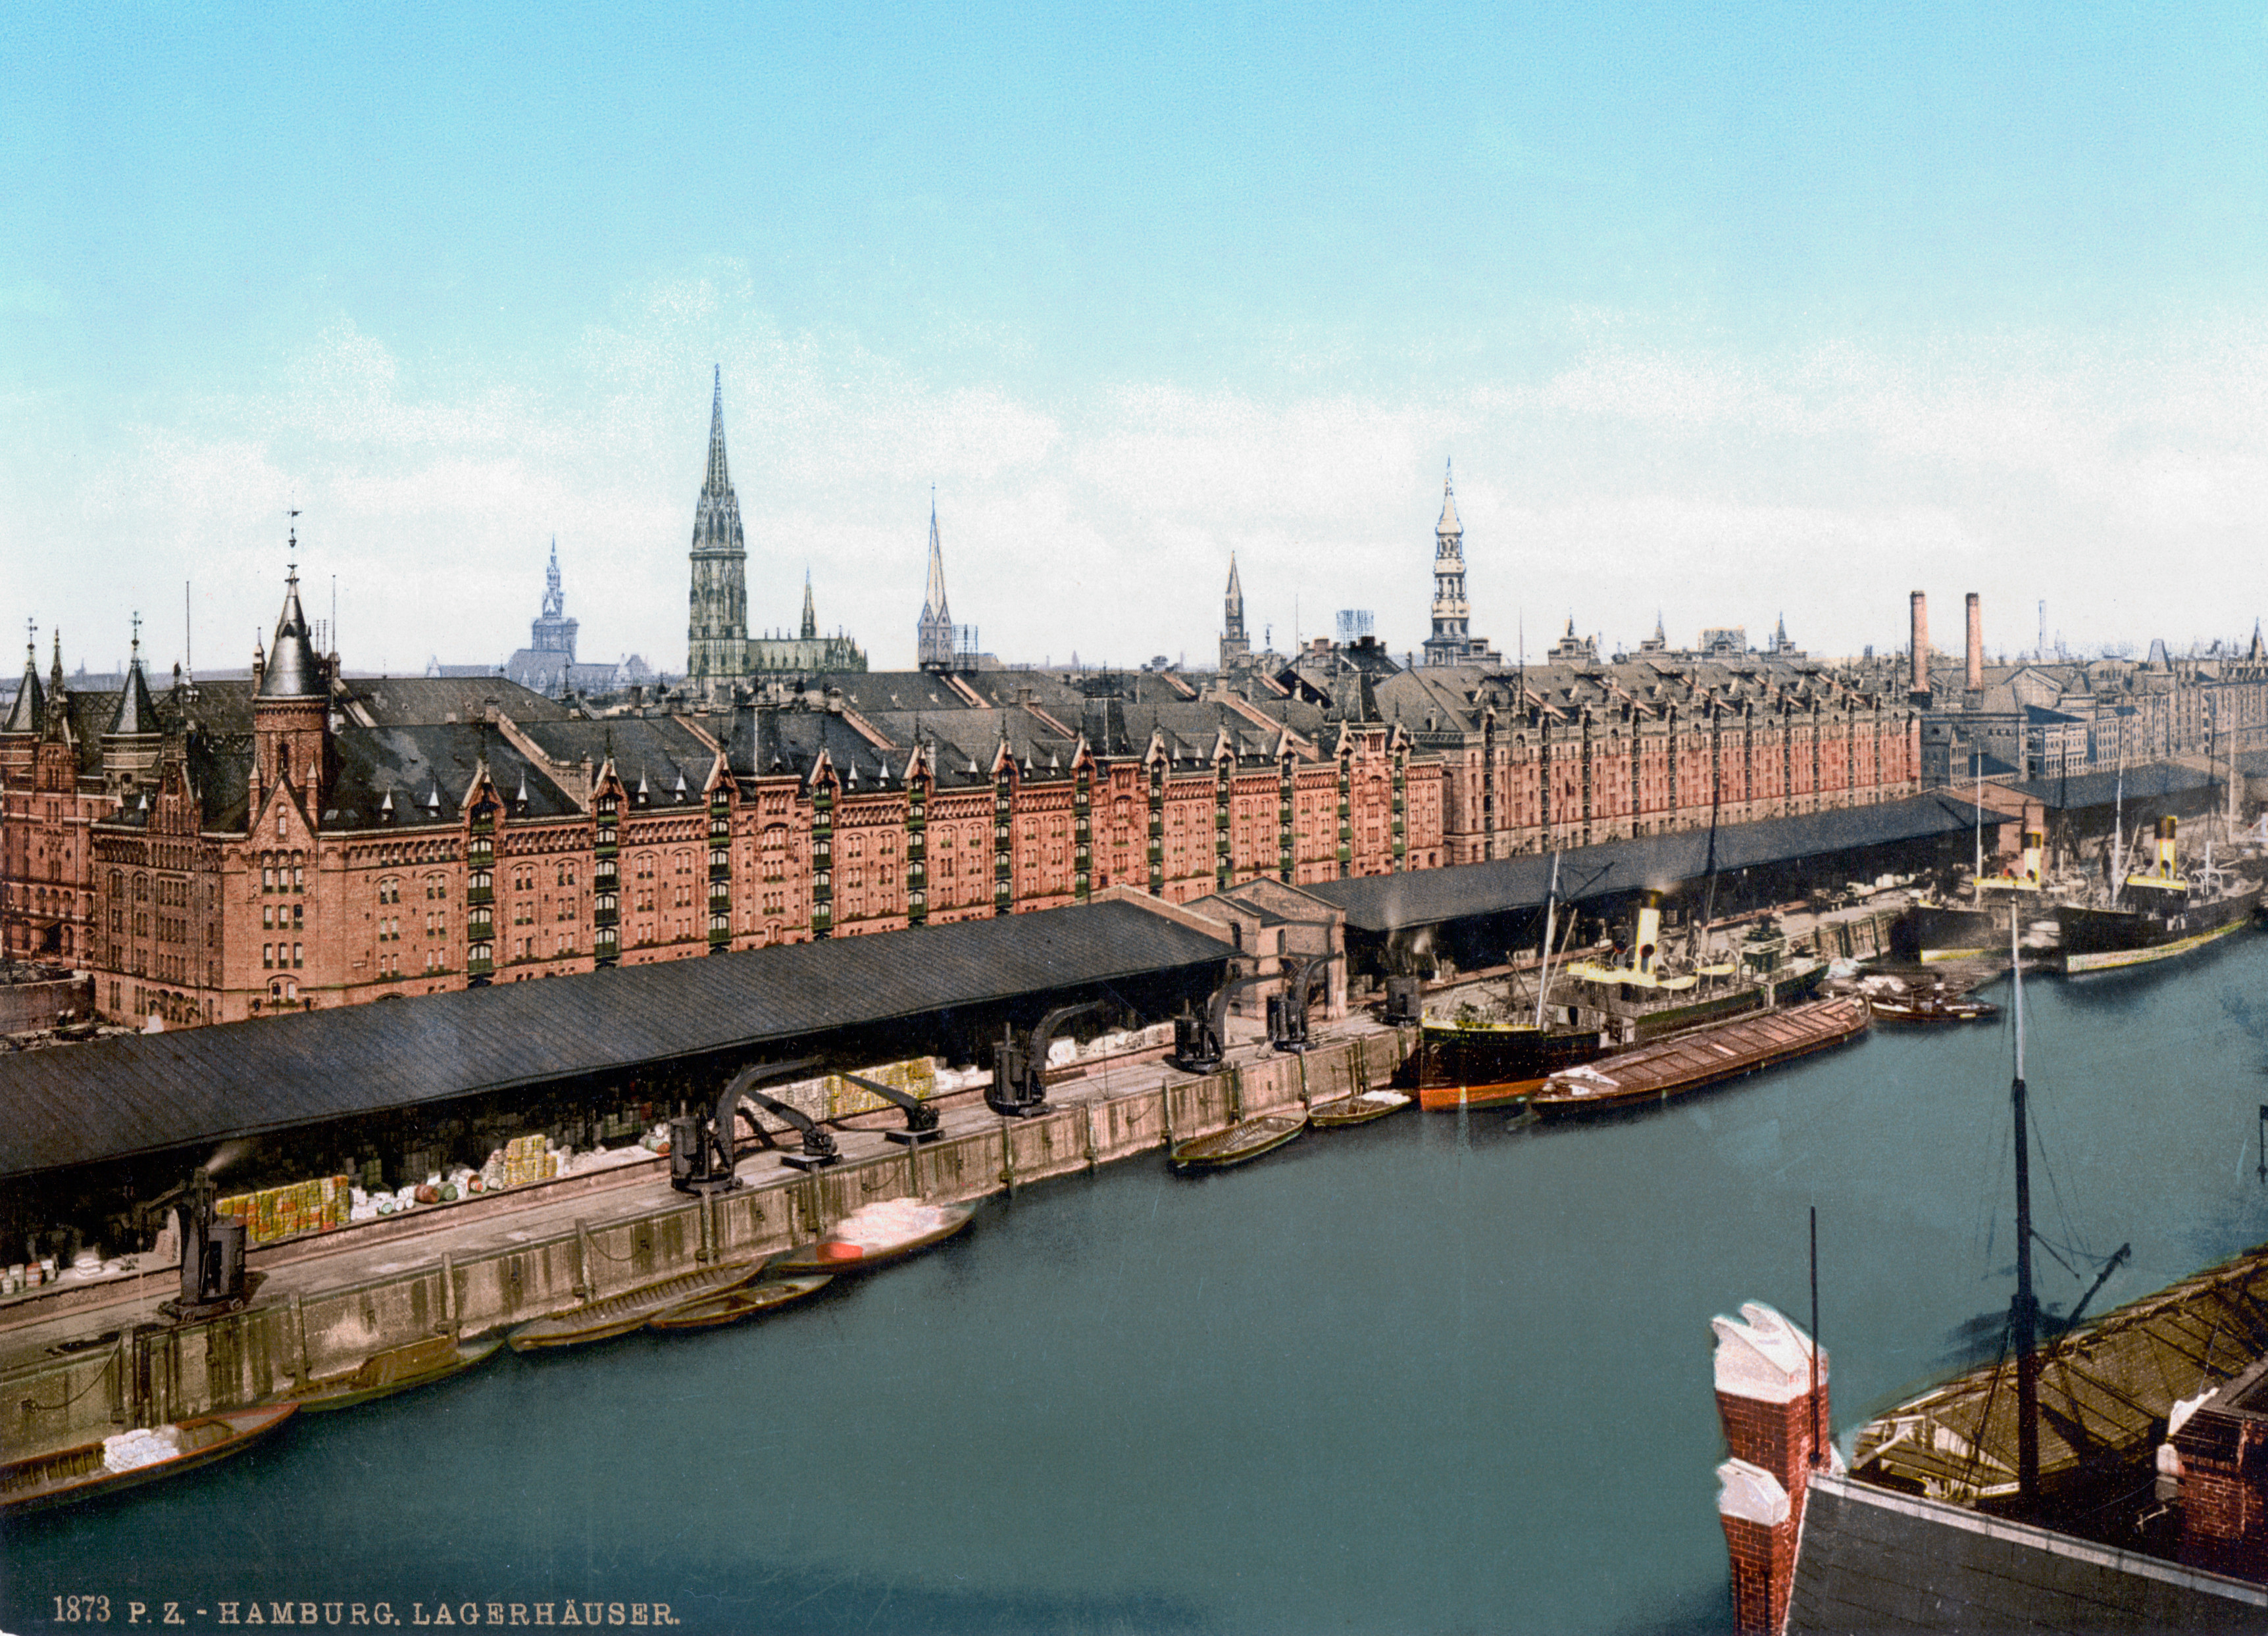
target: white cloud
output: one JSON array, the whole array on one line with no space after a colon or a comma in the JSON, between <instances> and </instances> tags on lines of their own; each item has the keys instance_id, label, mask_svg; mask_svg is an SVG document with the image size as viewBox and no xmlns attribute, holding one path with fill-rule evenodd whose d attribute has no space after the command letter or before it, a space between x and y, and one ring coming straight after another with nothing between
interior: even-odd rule
<instances>
[{"instance_id":1,"label":"white cloud","mask_svg":"<svg viewBox=\"0 0 2268 1636\"><path fill-rule=\"evenodd\" d=\"M2235 634L2267 600L2251 567L2268 517L2268 330L2255 320L2101 335L1945 335L1899 348L1851 341L1769 356L1636 340L1597 313L1570 319L1572 362L1523 378L1393 392L1351 391L1334 362L1260 390L1163 381L1105 381L1049 402L1020 397L959 351L946 379L873 353L852 335L782 331L740 268L721 263L637 293L556 357L476 372L460 359L406 357L341 316L251 391L143 410L89 444L28 393L0 394L0 536L15 608L85 635L91 664L122 650L129 613L178 607L182 579L198 581L199 619L231 634L273 621L287 508L301 507L302 569L317 586L336 574L351 666L498 659L523 642L555 533L586 653L682 664L686 546L706 446L709 365L722 365L728 441L750 544L751 624L792 626L809 567L823 625L849 628L883 665L909 663L932 482L937 487L954 613L1005 657L1139 661L1154 652L1211 654L1228 554L1237 552L1254 625L1317 632L1338 606L1369 606L1397 649L1423 639L1442 458L1455 455L1476 628L1509 651L1521 624L1536 651L1562 622L1634 642L1661 611L1677 640L1720 622L1763 631L1784 611L1797 641L1832 652L1900 642L1907 591L1926 588L1945 607L1978 589L1994 646L2029 645L2039 598L2075 642ZM176 644L166 613L151 628L161 667ZM241 663L235 634L204 648Z\"/></svg>"}]
</instances>

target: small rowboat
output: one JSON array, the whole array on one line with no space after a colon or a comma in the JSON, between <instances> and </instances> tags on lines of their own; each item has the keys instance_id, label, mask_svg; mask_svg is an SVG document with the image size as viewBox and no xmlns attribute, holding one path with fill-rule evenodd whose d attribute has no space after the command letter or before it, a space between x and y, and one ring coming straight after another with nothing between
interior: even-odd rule
<instances>
[{"instance_id":1,"label":"small rowboat","mask_svg":"<svg viewBox=\"0 0 2268 1636\"><path fill-rule=\"evenodd\" d=\"M279 1397L313 1413L342 1409L453 1376L483 1362L504 1344L501 1334L475 1340L460 1340L453 1334L441 1334L376 1353L351 1372L313 1379Z\"/></svg>"},{"instance_id":2,"label":"small rowboat","mask_svg":"<svg viewBox=\"0 0 2268 1636\"><path fill-rule=\"evenodd\" d=\"M740 1288L758 1277L762 1265L752 1260L712 1266L656 1281L537 1319L512 1330L507 1341L515 1352L566 1347L607 1339L642 1327L658 1312L692 1300Z\"/></svg>"},{"instance_id":3,"label":"small rowboat","mask_svg":"<svg viewBox=\"0 0 2268 1636\"><path fill-rule=\"evenodd\" d=\"M830 1274L770 1280L738 1288L700 1296L666 1309L648 1319L646 1327L662 1332L722 1327L767 1314L810 1296L833 1281Z\"/></svg>"},{"instance_id":4,"label":"small rowboat","mask_svg":"<svg viewBox=\"0 0 2268 1636\"><path fill-rule=\"evenodd\" d=\"M975 1214L975 1205L918 1206L908 1210L909 1200L893 1200L858 1210L836 1224L825 1238L783 1251L765 1265L764 1274L770 1279L787 1279L821 1273L835 1275L861 1273L896 1262L950 1237L965 1229Z\"/></svg>"},{"instance_id":5,"label":"small rowboat","mask_svg":"<svg viewBox=\"0 0 2268 1636\"><path fill-rule=\"evenodd\" d=\"M1410 1105L1412 1098L1405 1093L1389 1090L1366 1090L1313 1105L1308 1121L1318 1128L1335 1128L1365 1124L1387 1116Z\"/></svg>"},{"instance_id":6,"label":"small rowboat","mask_svg":"<svg viewBox=\"0 0 2268 1636\"><path fill-rule=\"evenodd\" d=\"M143 1432L123 1434L69 1449L0 1464L0 1517L11 1517L44 1508L73 1503L185 1471L233 1455L280 1427L299 1408L295 1403L217 1412ZM116 1470L110 1462L158 1453ZM168 1456L160 1452L167 1442L177 1450Z\"/></svg>"},{"instance_id":7,"label":"small rowboat","mask_svg":"<svg viewBox=\"0 0 2268 1636\"><path fill-rule=\"evenodd\" d=\"M1889 1023L1947 1023L1988 1020L1999 1015L1999 1006L1962 995L1950 995L1926 990L1900 994L1869 996L1869 1004L1875 1020Z\"/></svg>"},{"instance_id":8,"label":"small rowboat","mask_svg":"<svg viewBox=\"0 0 2268 1636\"><path fill-rule=\"evenodd\" d=\"M1171 1150L1170 1160L1176 1170L1222 1170L1253 1160L1296 1139L1307 1128L1307 1118L1289 1115L1269 1115L1244 1120L1223 1131L1179 1142Z\"/></svg>"}]
</instances>

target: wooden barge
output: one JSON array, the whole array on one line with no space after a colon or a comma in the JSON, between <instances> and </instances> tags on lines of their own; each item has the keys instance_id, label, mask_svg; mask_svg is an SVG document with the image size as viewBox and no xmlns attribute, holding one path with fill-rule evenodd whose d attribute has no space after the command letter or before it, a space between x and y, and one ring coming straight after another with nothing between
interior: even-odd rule
<instances>
[{"instance_id":1,"label":"wooden barge","mask_svg":"<svg viewBox=\"0 0 2268 1636\"><path fill-rule=\"evenodd\" d=\"M770 1280L740 1288L697 1296L660 1311L649 1319L646 1326L659 1332L723 1327L767 1315L813 1295L833 1281L832 1275L819 1275Z\"/></svg>"},{"instance_id":2,"label":"wooden barge","mask_svg":"<svg viewBox=\"0 0 2268 1636\"><path fill-rule=\"evenodd\" d=\"M660 1311L750 1283L759 1275L762 1264L751 1260L711 1266L660 1280L526 1323L510 1332L509 1343L514 1352L557 1349L609 1339L642 1327Z\"/></svg>"},{"instance_id":3,"label":"wooden barge","mask_svg":"<svg viewBox=\"0 0 2268 1636\"><path fill-rule=\"evenodd\" d=\"M1580 1114L1654 1103L1855 1040L1867 1031L1871 1019L1866 1001L1846 995L1737 1019L1550 1075L1529 1099L1529 1105L1543 1117Z\"/></svg>"},{"instance_id":4,"label":"wooden barge","mask_svg":"<svg viewBox=\"0 0 2268 1636\"><path fill-rule=\"evenodd\" d=\"M311 1379L278 1397L277 1401L290 1402L312 1413L342 1409L456 1376L482 1362L504 1345L504 1336L496 1335L475 1340L461 1340L453 1333L445 1333L380 1351L365 1359L357 1368L342 1374Z\"/></svg>"},{"instance_id":5,"label":"wooden barge","mask_svg":"<svg viewBox=\"0 0 2268 1636\"><path fill-rule=\"evenodd\" d=\"M190 1418L156 1430L169 1434L178 1453L114 1471L106 1462L111 1438L0 1464L0 1517L11 1518L27 1512L94 1498L202 1466L239 1452L279 1428L298 1409L296 1403L223 1411Z\"/></svg>"},{"instance_id":6,"label":"wooden barge","mask_svg":"<svg viewBox=\"0 0 2268 1636\"><path fill-rule=\"evenodd\" d=\"M1246 1119L1219 1132L1178 1142L1170 1151L1173 1168L1182 1172L1224 1169L1252 1160L1285 1145L1300 1136L1307 1127L1307 1119L1298 1115L1271 1115Z\"/></svg>"},{"instance_id":7,"label":"wooden barge","mask_svg":"<svg viewBox=\"0 0 2268 1636\"><path fill-rule=\"evenodd\" d=\"M763 1266L766 1277L776 1280L822 1273L833 1276L865 1272L887 1266L939 1243L963 1230L973 1218L976 1207L970 1204L925 1207L935 1217L933 1224L907 1235L872 1243L851 1235L858 1232L858 1212L837 1223L830 1236L780 1252Z\"/></svg>"}]
</instances>

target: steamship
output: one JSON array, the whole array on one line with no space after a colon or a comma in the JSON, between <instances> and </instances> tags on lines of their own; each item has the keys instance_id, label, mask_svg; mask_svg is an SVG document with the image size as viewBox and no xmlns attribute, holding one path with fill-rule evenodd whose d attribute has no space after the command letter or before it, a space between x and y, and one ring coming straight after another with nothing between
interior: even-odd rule
<instances>
[{"instance_id":1,"label":"steamship","mask_svg":"<svg viewBox=\"0 0 2268 1636\"><path fill-rule=\"evenodd\" d=\"M2010 918L2036 919L2048 899L2043 874L2044 832L2026 821L2021 855L2002 874L1977 878L1970 905L1918 898L1891 925L1889 937L1892 958L1913 964L1987 957L2005 953L2010 943Z\"/></svg>"},{"instance_id":2,"label":"steamship","mask_svg":"<svg viewBox=\"0 0 2268 1636\"><path fill-rule=\"evenodd\" d=\"M1596 1059L1754 1011L1810 998L1824 972L1824 964L1812 956L1792 954L1786 937L1768 921L1752 928L1734 951L1684 965L1661 953L1660 897L1650 892L1640 905L1627 953L1572 964L1535 1010L1515 1017L1432 1018L1424 1023L1418 1064L1419 1104L1430 1110L1524 1101L1554 1074Z\"/></svg>"},{"instance_id":3,"label":"steamship","mask_svg":"<svg viewBox=\"0 0 2268 1636\"><path fill-rule=\"evenodd\" d=\"M2072 973L2134 965L2183 954L2240 929L2250 917L2263 895L2260 879L2236 877L2210 865L2184 875L2176 860L2176 819L2169 815L2158 819L2154 861L2147 872L2131 874L2102 901L2060 906L2056 911L2064 970Z\"/></svg>"}]
</instances>

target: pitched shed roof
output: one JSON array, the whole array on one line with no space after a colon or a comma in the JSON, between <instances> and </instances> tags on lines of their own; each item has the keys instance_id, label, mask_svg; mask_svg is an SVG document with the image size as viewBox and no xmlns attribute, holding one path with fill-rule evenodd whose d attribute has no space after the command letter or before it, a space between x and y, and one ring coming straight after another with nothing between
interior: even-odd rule
<instances>
[{"instance_id":1,"label":"pitched shed roof","mask_svg":"<svg viewBox=\"0 0 2268 1636\"><path fill-rule=\"evenodd\" d=\"M1307 889L1347 911L1351 926L1374 934L1543 906L1550 891L1554 858L1542 853L1490 862L1323 883ZM1909 840L1970 829L1978 821L1973 803L1942 795L1928 795L1896 802L1718 828L1714 859L1719 873L1822 854ZM1710 869L1711 835L1706 828L1566 850L1561 856L1559 877L1563 897L1595 896L1701 878ZM2006 815L1989 814L1985 821L1999 824Z\"/></svg>"},{"instance_id":2,"label":"pitched shed roof","mask_svg":"<svg viewBox=\"0 0 2268 1636\"><path fill-rule=\"evenodd\" d=\"M537 1083L628 1070L641 1064L783 1044L829 1031L1209 964L1228 957L1226 943L1130 903L1112 902L862 937L847 937L154 1035L130 1036L8 1058L9 1118L0 1123L0 1177L145 1154Z\"/></svg>"}]
</instances>

